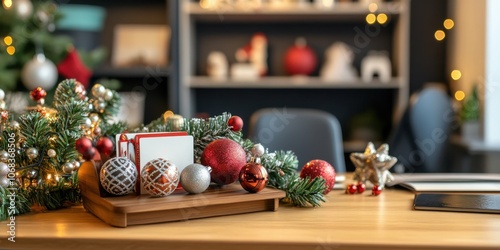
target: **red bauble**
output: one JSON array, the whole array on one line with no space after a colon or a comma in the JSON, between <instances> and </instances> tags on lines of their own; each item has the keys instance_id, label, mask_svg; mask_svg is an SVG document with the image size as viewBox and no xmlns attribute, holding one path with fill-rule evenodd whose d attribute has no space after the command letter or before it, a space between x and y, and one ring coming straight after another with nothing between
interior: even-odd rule
<instances>
[{"instance_id":1,"label":"red bauble","mask_svg":"<svg viewBox=\"0 0 500 250\"><path fill-rule=\"evenodd\" d=\"M96 147L97 149L100 153L101 154L108 156L110 156L113 151L114 147L113 143L111 139L107 137L101 137L98 141Z\"/></svg>"},{"instance_id":2,"label":"red bauble","mask_svg":"<svg viewBox=\"0 0 500 250\"><path fill-rule=\"evenodd\" d=\"M89 138L85 137L82 137L77 140L75 144L75 147L78 152L83 155L84 154L91 148L94 146L92 146L92 142Z\"/></svg>"},{"instance_id":3,"label":"red bauble","mask_svg":"<svg viewBox=\"0 0 500 250\"><path fill-rule=\"evenodd\" d=\"M363 193L366 189L366 188L365 184L361 183L358 183L357 186L357 192L359 193Z\"/></svg>"},{"instance_id":4,"label":"red bauble","mask_svg":"<svg viewBox=\"0 0 500 250\"><path fill-rule=\"evenodd\" d=\"M82 154L83 159L84 159L88 161L93 160L93 159L96 160L95 156L99 154L98 153L95 147L91 147L89 148L84 152Z\"/></svg>"},{"instance_id":5,"label":"red bauble","mask_svg":"<svg viewBox=\"0 0 500 250\"><path fill-rule=\"evenodd\" d=\"M325 189L324 194L328 193L333 189L335 182L336 173L332 165L325 161L316 159L317 160L312 160L305 164L302 169L300 173L301 178L309 177L313 180L316 176L325 179L327 188Z\"/></svg>"},{"instance_id":6,"label":"red bauble","mask_svg":"<svg viewBox=\"0 0 500 250\"><path fill-rule=\"evenodd\" d=\"M290 47L287 51L284 58L285 69L288 74L293 75L308 75L312 73L316 69L317 63L317 58L314 52L311 48L306 45L305 39L301 38L298 38L294 46Z\"/></svg>"},{"instance_id":7,"label":"red bauble","mask_svg":"<svg viewBox=\"0 0 500 250\"><path fill-rule=\"evenodd\" d=\"M346 189L346 193L351 194L353 194L357 192L357 186L353 184L349 184Z\"/></svg>"},{"instance_id":8,"label":"red bauble","mask_svg":"<svg viewBox=\"0 0 500 250\"><path fill-rule=\"evenodd\" d=\"M207 145L201 156L201 165L212 167L211 178L212 181L220 185L230 184L236 181L238 178L239 173L241 169L246 163L246 154L243 148L239 144L232 140L223 138L214 141Z\"/></svg>"},{"instance_id":9,"label":"red bauble","mask_svg":"<svg viewBox=\"0 0 500 250\"><path fill-rule=\"evenodd\" d=\"M254 162L250 162L243 166L239 174L239 181L242 187L247 191L251 193L256 193L262 190L267 185L268 179L268 174L266 169L261 165Z\"/></svg>"},{"instance_id":10,"label":"red bauble","mask_svg":"<svg viewBox=\"0 0 500 250\"><path fill-rule=\"evenodd\" d=\"M39 87L38 87L34 89L30 92L30 95L31 99L37 102L46 97L47 93L46 92L43 88Z\"/></svg>"},{"instance_id":11,"label":"red bauble","mask_svg":"<svg viewBox=\"0 0 500 250\"><path fill-rule=\"evenodd\" d=\"M237 132L242 130L244 124L242 119L238 116L232 116L228 121L228 126L229 126L233 127L230 129Z\"/></svg>"},{"instance_id":12,"label":"red bauble","mask_svg":"<svg viewBox=\"0 0 500 250\"><path fill-rule=\"evenodd\" d=\"M372 195L377 196L380 194L381 194L382 190L382 187L375 185L374 187L373 185L372 191Z\"/></svg>"}]
</instances>

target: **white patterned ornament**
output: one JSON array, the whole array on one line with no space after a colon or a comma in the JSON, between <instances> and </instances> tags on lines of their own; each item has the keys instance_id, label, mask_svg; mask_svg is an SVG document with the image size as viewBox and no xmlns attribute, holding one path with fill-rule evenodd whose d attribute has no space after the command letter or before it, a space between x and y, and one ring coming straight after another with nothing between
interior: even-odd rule
<instances>
[{"instance_id":1,"label":"white patterned ornament","mask_svg":"<svg viewBox=\"0 0 500 250\"><path fill-rule=\"evenodd\" d=\"M102 186L105 190L111 194L116 195L124 195L128 194L132 192L136 184L137 178L137 170L135 164L130 160L124 157L116 157L112 158L105 162L100 171L100 182Z\"/></svg>"},{"instance_id":2,"label":"white patterned ornament","mask_svg":"<svg viewBox=\"0 0 500 250\"><path fill-rule=\"evenodd\" d=\"M141 181L144 188L148 193L154 197L160 197L169 195L174 192L178 185L179 181L179 174L177 166L172 162L168 160L162 158L158 158L148 162L144 167L141 172Z\"/></svg>"}]
</instances>

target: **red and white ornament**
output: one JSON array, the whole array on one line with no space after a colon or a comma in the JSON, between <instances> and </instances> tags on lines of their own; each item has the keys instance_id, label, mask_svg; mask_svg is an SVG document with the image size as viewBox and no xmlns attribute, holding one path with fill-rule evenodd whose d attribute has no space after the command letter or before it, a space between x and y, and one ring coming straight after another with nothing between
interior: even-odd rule
<instances>
[{"instance_id":1,"label":"red and white ornament","mask_svg":"<svg viewBox=\"0 0 500 250\"><path fill-rule=\"evenodd\" d=\"M38 103L39 102L43 102L42 99L44 99L46 97L47 93L43 88L39 87L38 87L34 89L30 92L30 98L34 101Z\"/></svg>"},{"instance_id":2,"label":"red and white ornament","mask_svg":"<svg viewBox=\"0 0 500 250\"><path fill-rule=\"evenodd\" d=\"M130 160L124 157L115 157L117 158L112 158L104 163L100 171L100 182L102 186L105 190L111 194L118 195L124 195L128 194L132 192L136 184L137 178L137 170L135 164Z\"/></svg>"},{"instance_id":3,"label":"red and white ornament","mask_svg":"<svg viewBox=\"0 0 500 250\"><path fill-rule=\"evenodd\" d=\"M232 131L238 132L242 130L244 124L242 119L238 116L231 116L229 120L228 121L228 126L230 126Z\"/></svg>"},{"instance_id":4,"label":"red and white ornament","mask_svg":"<svg viewBox=\"0 0 500 250\"><path fill-rule=\"evenodd\" d=\"M177 166L172 162L168 160L162 158L158 158L148 162L144 167L141 172L141 181L144 188L148 193L154 197L161 197L169 195L174 192L177 187L179 183L179 174Z\"/></svg>"},{"instance_id":5,"label":"red and white ornament","mask_svg":"<svg viewBox=\"0 0 500 250\"><path fill-rule=\"evenodd\" d=\"M219 185L231 184L237 180L241 169L246 163L246 154L243 148L236 142L229 139L223 138L214 141L207 145L201 156L201 164L205 166L210 166L212 169L211 176L211 180Z\"/></svg>"},{"instance_id":6,"label":"red and white ornament","mask_svg":"<svg viewBox=\"0 0 500 250\"><path fill-rule=\"evenodd\" d=\"M336 173L332 165L325 161L316 159L317 160L312 160L305 164L302 169L300 173L301 178L309 177L312 179L319 177L323 178L325 180L326 188L324 194L328 193L333 189L335 182Z\"/></svg>"}]
</instances>

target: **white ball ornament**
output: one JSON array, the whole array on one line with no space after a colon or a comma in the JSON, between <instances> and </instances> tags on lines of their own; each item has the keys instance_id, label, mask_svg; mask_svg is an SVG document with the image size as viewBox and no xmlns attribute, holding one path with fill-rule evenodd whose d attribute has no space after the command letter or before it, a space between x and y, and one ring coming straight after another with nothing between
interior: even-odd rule
<instances>
[{"instance_id":1,"label":"white ball ornament","mask_svg":"<svg viewBox=\"0 0 500 250\"><path fill-rule=\"evenodd\" d=\"M9 179L5 176L0 176L0 186L5 187L7 187L11 184L10 183Z\"/></svg>"},{"instance_id":2,"label":"white ball ornament","mask_svg":"<svg viewBox=\"0 0 500 250\"><path fill-rule=\"evenodd\" d=\"M212 168L204 166L203 165L194 163L187 166L181 173L180 178L180 182L183 189L189 193L194 194L202 193L209 187L211 179L210 174Z\"/></svg>"},{"instance_id":3,"label":"white ball ornament","mask_svg":"<svg viewBox=\"0 0 500 250\"><path fill-rule=\"evenodd\" d=\"M47 90L53 88L57 81L58 73L57 68L53 62L45 58L44 54L39 54L25 64L22 70L21 74L21 78L24 85L27 89L35 89L36 87L40 87Z\"/></svg>"},{"instance_id":4,"label":"white ball ornament","mask_svg":"<svg viewBox=\"0 0 500 250\"><path fill-rule=\"evenodd\" d=\"M0 162L0 177L3 176L7 176L7 173L8 175L10 169L9 168L7 164L3 162Z\"/></svg>"},{"instance_id":5,"label":"white ball ornament","mask_svg":"<svg viewBox=\"0 0 500 250\"><path fill-rule=\"evenodd\" d=\"M179 173L176 165L172 162L168 160L162 158L158 158L148 162L144 167L141 172L141 181L144 188L148 193L154 197L160 197L169 195L174 192L178 185L179 181Z\"/></svg>"},{"instance_id":6,"label":"white ball ornament","mask_svg":"<svg viewBox=\"0 0 500 250\"><path fill-rule=\"evenodd\" d=\"M125 195L130 193L133 191L136 184L137 178L138 173L135 165L132 161L127 158L123 157L116 157L110 159L104 163L100 171L100 182L102 186L105 190L111 194L116 195Z\"/></svg>"}]
</instances>

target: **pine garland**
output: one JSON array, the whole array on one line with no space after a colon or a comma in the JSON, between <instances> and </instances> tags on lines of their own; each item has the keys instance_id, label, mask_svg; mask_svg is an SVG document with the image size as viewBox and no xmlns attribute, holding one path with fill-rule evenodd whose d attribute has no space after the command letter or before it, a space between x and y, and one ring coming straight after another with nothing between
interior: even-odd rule
<instances>
[{"instance_id":1,"label":"pine garland","mask_svg":"<svg viewBox=\"0 0 500 250\"><path fill-rule=\"evenodd\" d=\"M325 187L325 181L321 178L316 178L311 181L308 179L302 179L297 175L298 163L297 157L290 151L277 151L270 154L266 148L264 155L261 156L261 164L265 167L269 174L269 179L268 186L282 190L286 192L286 198L282 201L289 202L295 206L305 207L308 206L320 206L321 202L325 202L323 194ZM251 155L251 150L254 144L251 140L242 138L242 133L232 131L228 125L228 121L231 117L231 113L224 113L221 115L205 119L194 118L190 119L184 119L182 130L193 136L194 142L194 148L195 162L200 162L202 152L209 143L217 139L226 138L232 139L241 145L250 159ZM136 132L167 132L172 131L172 126L169 121L165 122L163 118L160 118L145 126L136 129Z\"/></svg>"}]
</instances>

